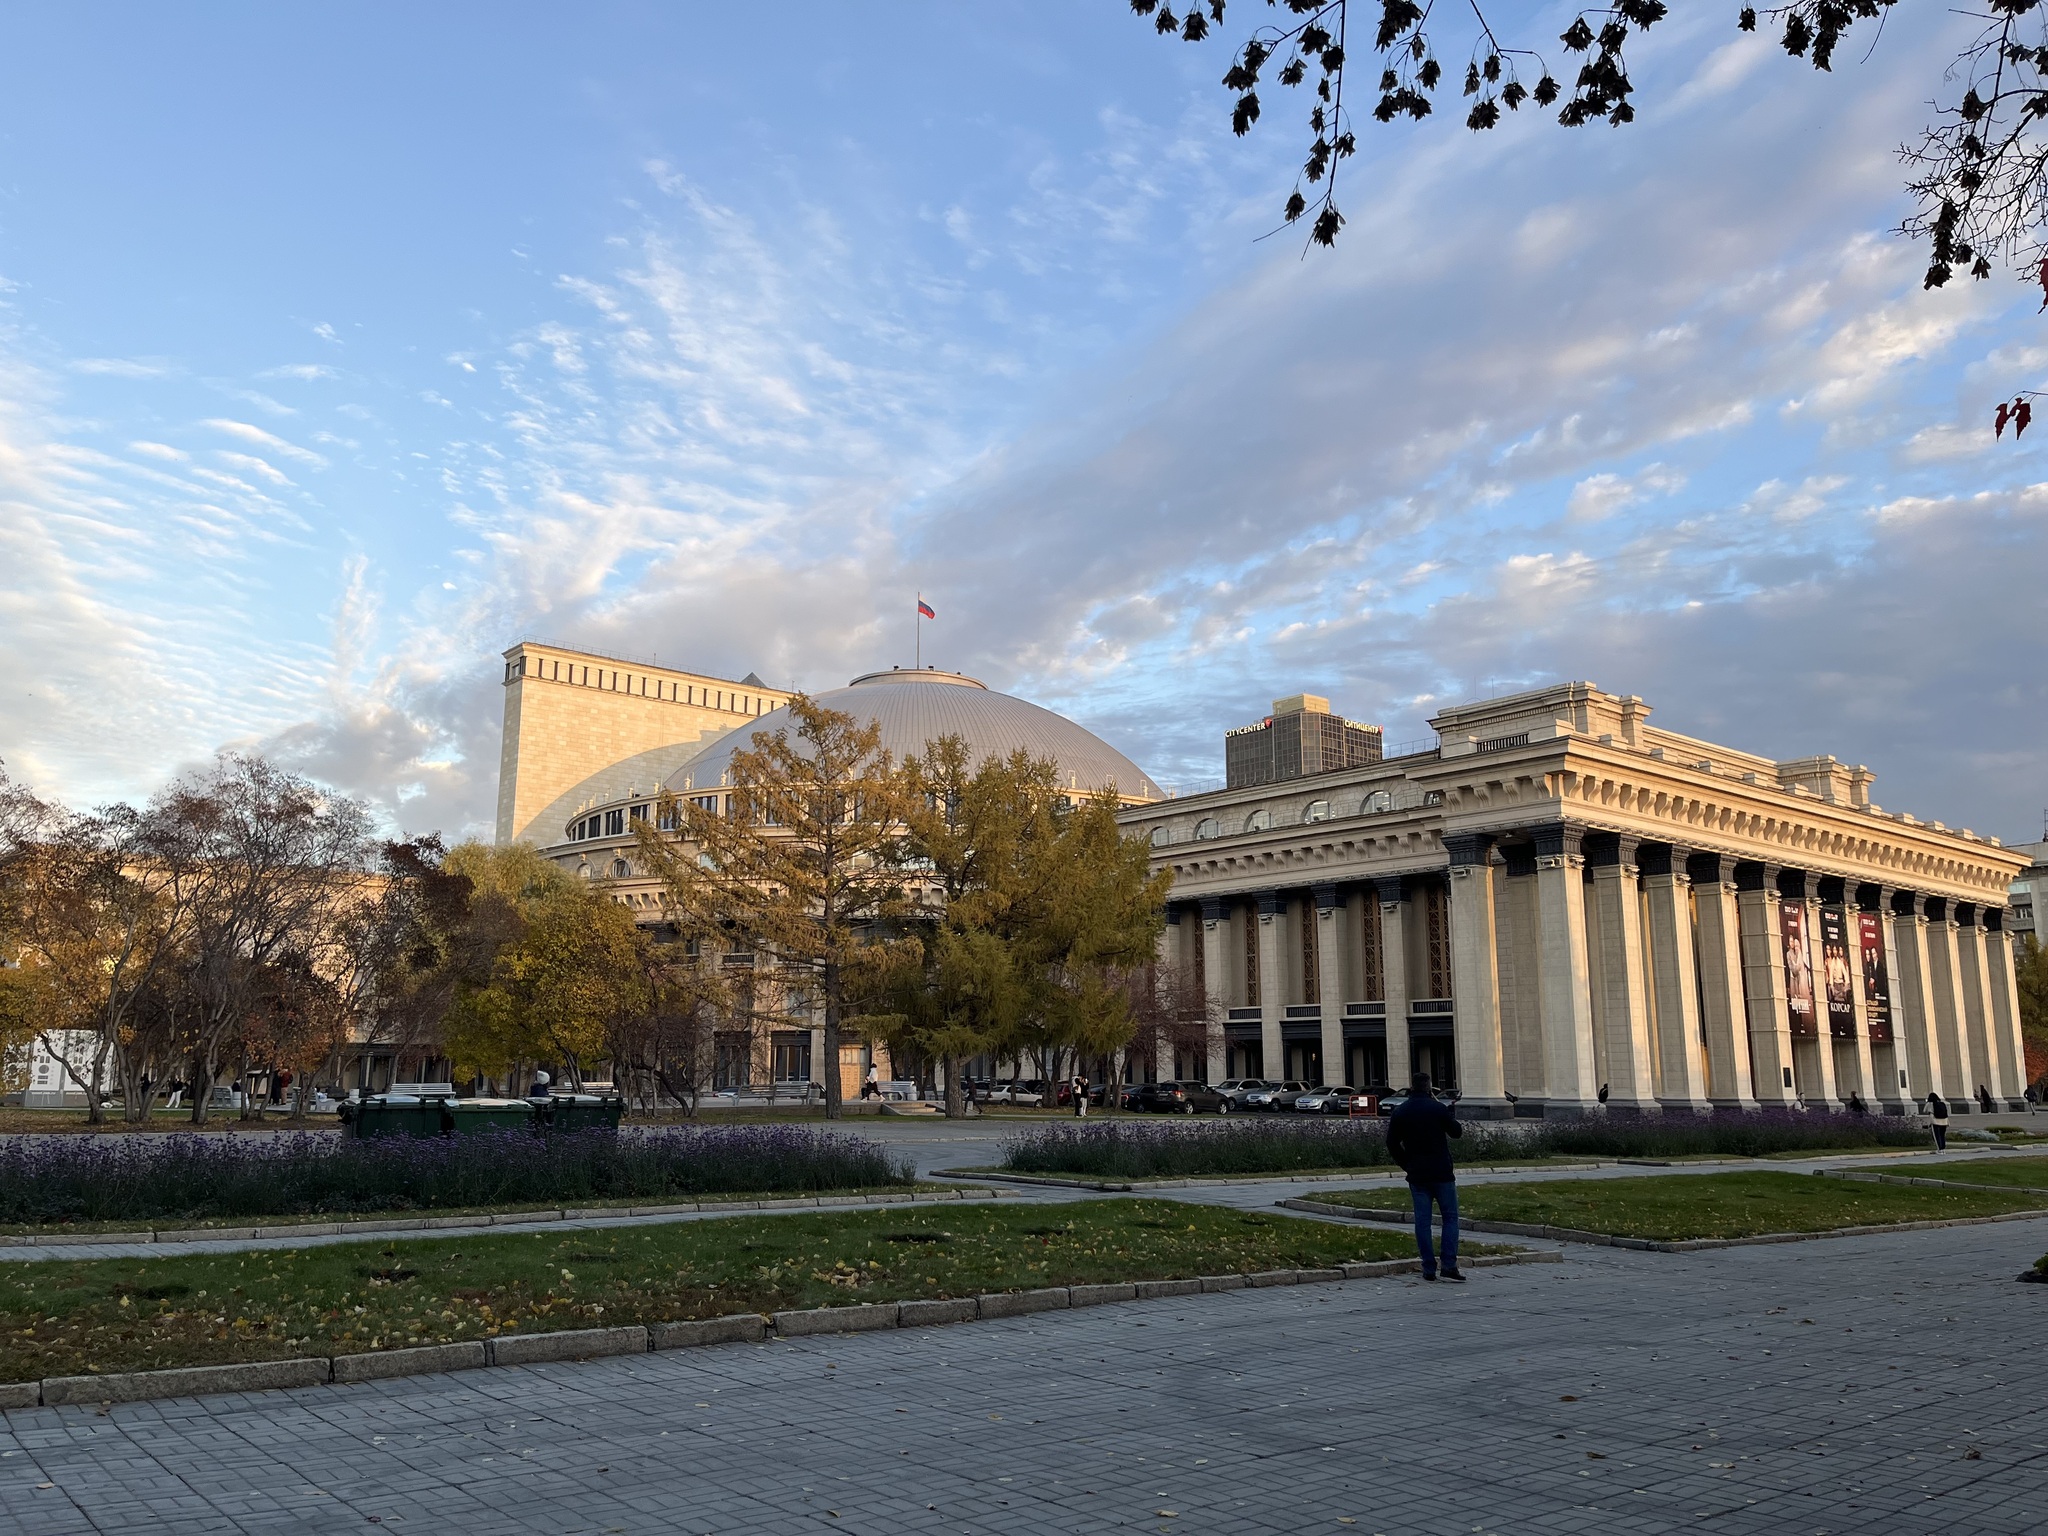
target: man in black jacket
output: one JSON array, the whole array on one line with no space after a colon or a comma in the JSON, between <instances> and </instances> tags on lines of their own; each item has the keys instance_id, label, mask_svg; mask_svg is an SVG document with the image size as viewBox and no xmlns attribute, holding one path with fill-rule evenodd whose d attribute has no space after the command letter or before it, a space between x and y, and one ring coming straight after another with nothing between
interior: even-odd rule
<instances>
[{"instance_id":1,"label":"man in black jacket","mask_svg":"<svg viewBox=\"0 0 2048 1536\"><path fill-rule=\"evenodd\" d=\"M1448 1139L1462 1136L1462 1129L1451 1108L1434 1097L1429 1074L1417 1072L1406 1101L1391 1115L1387 1138L1390 1154L1406 1173L1413 1205L1415 1232L1425 1281L1439 1279L1437 1254L1432 1244L1432 1205L1442 1212L1442 1280L1464 1281L1457 1264L1458 1222L1455 1177Z\"/></svg>"}]
</instances>

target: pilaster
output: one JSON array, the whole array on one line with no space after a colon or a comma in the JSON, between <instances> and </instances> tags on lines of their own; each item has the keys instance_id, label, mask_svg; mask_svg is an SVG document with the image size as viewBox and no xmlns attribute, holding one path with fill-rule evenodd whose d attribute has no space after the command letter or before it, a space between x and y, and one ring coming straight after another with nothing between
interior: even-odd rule
<instances>
[{"instance_id":1,"label":"pilaster","mask_svg":"<svg viewBox=\"0 0 2048 1536\"><path fill-rule=\"evenodd\" d=\"M1590 974L1587 955L1581 827L1559 823L1532 829L1541 930L1538 945L1539 1013L1544 1045L1546 1110L1586 1113L1597 1103Z\"/></svg>"},{"instance_id":2,"label":"pilaster","mask_svg":"<svg viewBox=\"0 0 2048 1536\"><path fill-rule=\"evenodd\" d=\"M1707 1092L1714 1107L1751 1111L1757 1107L1746 1007L1740 917L1729 860L1710 852L1690 854L1685 865L1692 884L1702 1031L1707 1055Z\"/></svg>"},{"instance_id":3,"label":"pilaster","mask_svg":"<svg viewBox=\"0 0 2048 1536\"><path fill-rule=\"evenodd\" d=\"M1202 983L1205 996L1205 1050L1209 1082L1221 1082L1227 1075L1227 1055L1223 1023L1228 995L1228 947L1230 936L1226 907L1219 898L1202 898L1200 905L1200 918L1203 935Z\"/></svg>"},{"instance_id":4,"label":"pilaster","mask_svg":"<svg viewBox=\"0 0 2048 1536\"><path fill-rule=\"evenodd\" d=\"M1346 1060L1343 1035L1345 910L1335 883L1321 883L1312 887L1313 911L1309 919L1316 924L1318 986L1321 1011L1322 1075L1324 1084L1345 1084Z\"/></svg>"},{"instance_id":5,"label":"pilaster","mask_svg":"<svg viewBox=\"0 0 2048 1536\"><path fill-rule=\"evenodd\" d=\"M1900 891L1892 899L1892 930L1895 985L1894 1025L1908 1073L1910 1097L1917 1103L1933 1091L1947 1097L1952 1094L1951 1079L1946 1075L1939 1035L1926 899L1916 893Z\"/></svg>"},{"instance_id":6,"label":"pilaster","mask_svg":"<svg viewBox=\"0 0 2048 1536\"><path fill-rule=\"evenodd\" d=\"M1288 957L1283 953L1285 930L1285 902L1278 891L1257 892L1254 911L1246 916L1258 925L1258 954L1261 1037L1265 1076L1272 1081L1287 1078L1282 1022L1286 1007Z\"/></svg>"},{"instance_id":7,"label":"pilaster","mask_svg":"<svg viewBox=\"0 0 2048 1536\"><path fill-rule=\"evenodd\" d=\"M1635 853L1637 839L1612 833L1592 833L1583 838L1585 856L1594 878L1595 921L1599 924L1601 973L1595 980L1596 1016L1605 1038L1610 1110L1624 1108L1650 1112L1658 1109L1653 1066Z\"/></svg>"},{"instance_id":8,"label":"pilaster","mask_svg":"<svg viewBox=\"0 0 2048 1536\"><path fill-rule=\"evenodd\" d=\"M1701 1048L1700 989L1696 966L1689 876L1684 869L1684 850L1668 844L1642 844L1637 855L1648 918L1646 937L1653 1006L1653 1047L1658 1065L1658 1101L1668 1109L1703 1111L1709 1109L1704 1054Z\"/></svg>"},{"instance_id":9,"label":"pilaster","mask_svg":"<svg viewBox=\"0 0 2048 1536\"><path fill-rule=\"evenodd\" d=\"M1535 851L1531 843L1503 845L1504 873L1500 903L1505 950L1502 956L1504 1061L1512 1061L1514 1081L1507 1090L1534 1101L1544 1098L1546 1077L1540 1009L1540 946L1541 925ZM1507 1038L1507 1000L1514 998L1515 1027L1512 1045Z\"/></svg>"},{"instance_id":10,"label":"pilaster","mask_svg":"<svg viewBox=\"0 0 2048 1536\"><path fill-rule=\"evenodd\" d=\"M1981 1085L1997 1105L2009 1096L2005 1088L1992 1011L1993 1006L1983 929L1978 908L1960 903L1956 908L1958 957L1963 999L1963 1020L1978 1073L1971 1087L1972 1099Z\"/></svg>"},{"instance_id":11,"label":"pilaster","mask_svg":"<svg viewBox=\"0 0 2048 1536\"><path fill-rule=\"evenodd\" d=\"M1977 1064L1970 1053L1970 1042L1965 1020L1965 1006L1957 923L1949 904L1940 897L1926 898L1928 967L1932 994L1933 1037L1940 1056L1944 1096L1950 1101L1952 1110L1973 1111Z\"/></svg>"},{"instance_id":12,"label":"pilaster","mask_svg":"<svg viewBox=\"0 0 2048 1536\"><path fill-rule=\"evenodd\" d=\"M1449 858L1449 897L1458 1078L1464 1104L1504 1109L1496 918L1491 863L1492 836L1459 832L1443 839Z\"/></svg>"},{"instance_id":13,"label":"pilaster","mask_svg":"<svg viewBox=\"0 0 2048 1536\"><path fill-rule=\"evenodd\" d=\"M2005 1108L2025 1109L2026 1074L2012 939L2005 926L2006 909L1993 907L1985 912L1987 927L1985 940L1992 1012L1992 1029L2001 1063Z\"/></svg>"},{"instance_id":14,"label":"pilaster","mask_svg":"<svg viewBox=\"0 0 2048 1536\"><path fill-rule=\"evenodd\" d=\"M1371 882L1372 898L1379 903L1388 1077L1389 1086L1399 1088L1408 1085L1413 1071L1413 1059L1408 1021L1410 990L1407 961L1406 912L1402 879L1398 876L1382 876Z\"/></svg>"},{"instance_id":15,"label":"pilaster","mask_svg":"<svg viewBox=\"0 0 2048 1536\"><path fill-rule=\"evenodd\" d=\"M1735 866L1745 1014L1750 1047L1754 1091L1760 1104L1787 1106L1797 1103L1789 1019L1786 1007L1783 958L1775 867L1758 862L1741 862Z\"/></svg>"}]
</instances>

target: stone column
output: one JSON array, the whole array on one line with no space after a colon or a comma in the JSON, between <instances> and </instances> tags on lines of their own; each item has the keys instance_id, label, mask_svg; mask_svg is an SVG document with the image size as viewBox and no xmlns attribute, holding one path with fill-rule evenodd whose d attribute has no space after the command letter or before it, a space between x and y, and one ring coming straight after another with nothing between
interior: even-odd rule
<instances>
[{"instance_id":1,"label":"stone column","mask_svg":"<svg viewBox=\"0 0 2048 1536\"><path fill-rule=\"evenodd\" d=\"M1539 1015L1544 1044L1546 1113L1584 1114L1597 1104L1590 973L1587 954L1581 828L1562 822L1532 829L1541 931L1538 945Z\"/></svg>"},{"instance_id":2,"label":"stone column","mask_svg":"<svg viewBox=\"0 0 2048 1536\"><path fill-rule=\"evenodd\" d=\"M1856 1082L1840 1085L1845 1102L1850 1091L1859 1092L1868 1103L1880 1097L1881 1086L1876 1079L1870 1035L1866 983L1861 962L1860 921L1863 910L1858 899L1860 892L1844 883L1839 899L1844 931L1844 943L1850 977Z\"/></svg>"},{"instance_id":3,"label":"stone column","mask_svg":"<svg viewBox=\"0 0 2048 1536\"><path fill-rule=\"evenodd\" d=\"M1400 875L1378 877L1372 882L1370 899L1377 899L1380 909L1380 932L1385 1000L1385 1020L1388 1082L1391 1088L1406 1088L1411 1078L1413 1066L1408 1020L1410 990L1408 978L1404 892Z\"/></svg>"},{"instance_id":4,"label":"stone column","mask_svg":"<svg viewBox=\"0 0 2048 1536\"><path fill-rule=\"evenodd\" d=\"M1996 1106L2013 1094L2006 1086L2001 1055L1997 1048L1994 1005L1981 908L1961 903L1957 906L1958 948L1965 1006L1964 1019L1979 1075L1971 1087L1972 1098L1979 1083L1986 1088Z\"/></svg>"},{"instance_id":5,"label":"stone column","mask_svg":"<svg viewBox=\"0 0 2048 1536\"><path fill-rule=\"evenodd\" d=\"M1206 1000L1206 1052L1209 1082L1220 1082L1227 1076L1227 1053L1223 1022L1228 1008L1228 946L1230 938L1227 910L1221 898L1206 897L1200 903L1203 944L1202 982Z\"/></svg>"},{"instance_id":6,"label":"stone column","mask_svg":"<svg viewBox=\"0 0 2048 1536\"><path fill-rule=\"evenodd\" d=\"M1797 1100L1793 1074L1791 1038L1785 998L1783 957L1778 912L1777 867L1755 862L1741 862L1735 868L1743 981L1743 998L1753 1069L1753 1089L1761 1105L1790 1106Z\"/></svg>"},{"instance_id":7,"label":"stone column","mask_svg":"<svg viewBox=\"0 0 2048 1536\"><path fill-rule=\"evenodd\" d=\"M1341 1085L1347 1081L1343 1015L1345 999L1343 953L1345 938L1345 909L1335 883L1319 883L1312 888L1313 916L1317 933L1318 982L1320 998L1323 1083Z\"/></svg>"},{"instance_id":8,"label":"stone column","mask_svg":"<svg viewBox=\"0 0 2048 1536\"><path fill-rule=\"evenodd\" d=\"M1258 924L1259 993L1261 1014L1261 1035L1265 1077L1273 1081L1287 1078L1282 1022L1286 1004L1287 957L1281 953L1283 947L1285 902L1278 891L1257 892L1255 913L1248 913L1248 920Z\"/></svg>"},{"instance_id":9,"label":"stone column","mask_svg":"<svg viewBox=\"0 0 2048 1536\"><path fill-rule=\"evenodd\" d=\"M1709 1109L1704 1053L1701 1047L1700 988L1696 968L1689 877L1684 867L1685 850L1666 844L1641 844L1637 858L1648 911L1647 951L1649 955L1654 1008L1653 1031L1654 1047L1660 1068L1659 1102L1668 1109L1703 1112Z\"/></svg>"},{"instance_id":10,"label":"stone column","mask_svg":"<svg viewBox=\"0 0 2048 1536\"><path fill-rule=\"evenodd\" d=\"M1601 972L1594 980L1596 1019L1605 1039L1610 1109L1657 1110L1647 996L1634 838L1612 833L1588 833L1582 841L1587 864L1593 870L1595 911L1590 920L1599 924Z\"/></svg>"},{"instance_id":11,"label":"stone column","mask_svg":"<svg viewBox=\"0 0 2048 1536\"><path fill-rule=\"evenodd\" d=\"M1950 904L1944 898L1934 897L1926 900L1928 969L1932 995L1932 1037L1939 1054L1944 1092L1953 1109L1974 1110L1974 1088L1979 1064L1972 1058L1967 1028L1957 924Z\"/></svg>"},{"instance_id":12,"label":"stone column","mask_svg":"<svg viewBox=\"0 0 2048 1536\"><path fill-rule=\"evenodd\" d=\"M1512 985L1503 980L1503 1003L1512 996L1517 1025L1513 1059L1517 1079L1512 1091L1535 1102L1543 1098L1546 1080L1540 1013L1540 965L1539 946L1541 927L1535 850L1532 843L1514 843L1501 846L1505 867L1501 903L1508 953L1503 956L1503 977L1512 976Z\"/></svg>"},{"instance_id":13,"label":"stone column","mask_svg":"<svg viewBox=\"0 0 2048 1536\"><path fill-rule=\"evenodd\" d=\"M1909 1076L1908 1095L1917 1102L1932 1092L1949 1095L1948 1079L1944 1074L1936 1017L1933 970L1928 939L1927 899L1915 893L1902 891L1893 895L1891 932L1894 985L1894 1033Z\"/></svg>"},{"instance_id":14,"label":"stone column","mask_svg":"<svg viewBox=\"0 0 2048 1536\"><path fill-rule=\"evenodd\" d=\"M1487 1113L1505 1112L1495 908L1491 856L1493 836L1459 832L1443 838L1450 861L1449 901L1458 1077L1462 1104Z\"/></svg>"},{"instance_id":15,"label":"stone column","mask_svg":"<svg viewBox=\"0 0 2048 1536\"><path fill-rule=\"evenodd\" d=\"M1820 1108L1831 1110L1840 1107L1844 1097L1838 1088L1834 1059L1834 1043L1825 998L1817 882L1811 874L1802 870L1786 870L1780 875L1781 893L1788 899L1797 900L1802 909L1814 1015L1816 1072L1818 1078L1812 1097Z\"/></svg>"},{"instance_id":16,"label":"stone column","mask_svg":"<svg viewBox=\"0 0 2048 1536\"><path fill-rule=\"evenodd\" d=\"M2005 929L2006 908L1987 908L1985 941L1992 1012L1992 1032L2000 1062L2004 1086L2003 1105L2009 1109L2026 1110L2026 1073L2019 1015L2019 1004L2011 936Z\"/></svg>"},{"instance_id":17,"label":"stone column","mask_svg":"<svg viewBox=\"0 0 2048 1536\"><path fill-rule=\"evenodd\" d=\"M1737 893L1732 877L1732 861L1712 852L1689 854L1685 867L1692 884L1701 1023L1707 1058L1707 1086L1710 1102L1718 1109L1753 1110L1758 1108L1745 1003L1744 974Z\"/></svg>"},{"instance_id":18,"label":"stone column","mask_svg":"<svg viewBox=\"0 0 2048 1536\"><path fill-rule=\"evenodd\" d=\"M1191 958L1183 954L1183 914L1180 904L1169 902L1164 909L1165 924L1158 939L1157 957L1160 970L1167 975L1184 975ZM1166 1059L1173 1047L1165 1027L1156 1027L1152 1044L1152 1054L1155 1061ZM1106 1108L1115 1108L1115 1103L1106 1102Z\"/></svg>"}]
</instances>

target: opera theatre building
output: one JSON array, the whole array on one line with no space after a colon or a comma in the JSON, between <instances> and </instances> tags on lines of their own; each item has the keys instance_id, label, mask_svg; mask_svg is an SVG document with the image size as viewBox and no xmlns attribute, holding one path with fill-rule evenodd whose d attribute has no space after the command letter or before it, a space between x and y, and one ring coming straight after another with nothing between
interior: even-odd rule
<instances>
[{"instance_id":1,"label":"opera theatre building","mask_svg":"<svg viewBox=\"0 0 2048 1536\"><path fill-rule=\"evenodd\" d=\"M1802 1105L1902 1110L1935 1089L1964 1114L1984 1095L2001 1108L2023 1108L2024 1073L2007 890L2030 861L1992 839L1873 804L1871 771L1822 756L1781 762L1651 727L1649 705L1581 682L1449 708L1431 720L1435 745L1386 757L1376 729L1340 719L1313 695L1278 701L1271 718L1226 736L1227 787L1169 799L1123 752L1064 717L947 672L892 670L817 697L829 706L881 721L884 745L901 758L950 733L984 756L1022 748L1056 759L1070 791L1118 795L1123 823L1174 876L1161 953L1208 997L1207 1051L1176 1062L1176 1075L1399 1084L1417 1067L1461 1092L1461 1114L1534 1116ZM506 724L498 838L527 840L653 915L652 886L633 869L630 827L664 784L680 795L717 795L731 751L782 722L786 692L527 643L506 653ZM822 1042L786 1030L787 1040L748 1043L773 1072L810 1075Z\"/></svg>"}]
</instances>

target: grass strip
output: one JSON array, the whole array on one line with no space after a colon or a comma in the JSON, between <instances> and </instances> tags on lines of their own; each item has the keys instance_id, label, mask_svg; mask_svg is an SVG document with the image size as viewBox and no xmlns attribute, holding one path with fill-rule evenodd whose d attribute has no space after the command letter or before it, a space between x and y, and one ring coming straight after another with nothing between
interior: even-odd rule
<instances>
[{"instance_id":1,"label":"grass strip","mask_svg":"<svg viewBox=\"0 0 2048 1536\"><path fill-rule=\"evenodd\" d=\"M1822 1232L1846 1227L1993 1215L2048 1206L2048 1198L1998 1190L1951 1190L1854 1182L1784 1172L1746 1171L1721 1174L1471 1185L1459 1189L1460 1216L1476 1220L1523 1223L1661 1241L1745 1237L1777 1233ZM1373 1210L1397 1210L1382 1191L1351 1191L1316 1195L1319 1201Z\"/></svg>"},{"instance_id":2,"label":"grass strip","mask_svg":"<svg viewBox=\"0 0 2048 1536\"><path fill-rule=\"evenodd\" d=\"M1042 1206L962 1205L729 1218L643 1227L336 1244L278 1251L123 1260L49 1261L0 1269L0 1381L355 1352L558 1330L715 1317L733 1312L967 1296L1013 1289L1333 1265L1413 1255L1406 1235L1170 1202L1125 1199Z\"/></svg>"},{"instance_id":3,"label":"grass strip","mask_svg":"<svg viewBox=\"0 0 2048 1536\"><path fill-rule=\"evenodd\" d=\"M743 1205L757 1201L814 1198L809 1192L782 1190L724 1192L664 1200L644 1197L543 1202L518 1202L466 1207L396 1208L321 1214L292 1214L185 1220L80 1222L36 1225L0 1224L0 1237L62 1237L75 1239L95 1233L244 1231L270 1228L285 1233L298 1226L320 1226L437 1217L491 1215L512 1217L533 1212L577 1211L617 1212L671 1205ZM970 1187L977 1194L988 1194L987 1187L921 1180L907 1185L892 1184L818 1191L815 1197L882 1195L919 1197Z\"/></svg>"},{"instance_id":4,"label":"grass strip","mask_svg":"<svg viewBox=\"0 0 2048 1536\"><path fill-rule=\"evenodd\" d=\"M2048 1189L2048 1157L2002 1156L1996 1159L1953 1161L1935 1159L1900 1162L1886 1165L1882 1172L1906 1177L1938 1179L1951 1183L1995 1188Z\"/></svg>"}]
</instances>

